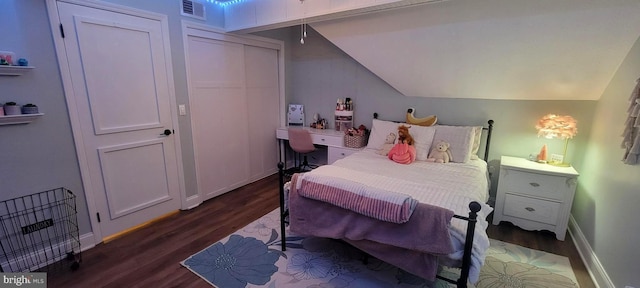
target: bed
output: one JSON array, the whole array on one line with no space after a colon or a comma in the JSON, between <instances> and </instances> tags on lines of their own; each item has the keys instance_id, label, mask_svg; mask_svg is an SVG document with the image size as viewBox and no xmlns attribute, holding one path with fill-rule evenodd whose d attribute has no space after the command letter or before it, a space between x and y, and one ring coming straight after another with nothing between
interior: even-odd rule
<instances>
[{"instance_id":1,"label":"bed","mask_svg":"<svg viewBox=\"0 0 640 288\"><path fill-rule=\"evenodd\" d=\"M367 147L330 165L325 165L306 173L295 174L285 183L284 163L279 163L282 249L286 251L285 227L288 223L291 232L300 235L341 239L368 254L428 280L432 280L437 277L461 287L477 281L489 242L486 230L488 225L486 218L493 209L485 203L488 199L489 181L487 162L493 122L489 119L487 127L477 126L451 126L441 125L430 127L411 126L410 131L416 140L417 161L407 165L398 164L379 154L377 149L388 133L396 129L399 123L374 119ZM444 140L450 143L454 161L446 164L425 161L432 144ZM461 268L460 279L447 279L436 275L439 264ZM476 157L484 139L484 158Z\"/></svg>"}]
</instances>

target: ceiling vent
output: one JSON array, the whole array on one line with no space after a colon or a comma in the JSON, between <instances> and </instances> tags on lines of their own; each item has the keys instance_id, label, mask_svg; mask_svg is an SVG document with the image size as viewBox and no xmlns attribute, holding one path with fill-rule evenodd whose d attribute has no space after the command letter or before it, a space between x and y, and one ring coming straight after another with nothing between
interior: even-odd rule
<instances>
[{"instance_id":1,"label":"ceiling vent","mask_svg":"<svg viewBox=\"0 0 640 288\"><path fill-rule=\"evenodd\" d=\"M205 12L205 8L203 3L198 1L190 0L181 0L181 15L195 18L203 20L206 20Z\"/></svg>"}]
</instances>

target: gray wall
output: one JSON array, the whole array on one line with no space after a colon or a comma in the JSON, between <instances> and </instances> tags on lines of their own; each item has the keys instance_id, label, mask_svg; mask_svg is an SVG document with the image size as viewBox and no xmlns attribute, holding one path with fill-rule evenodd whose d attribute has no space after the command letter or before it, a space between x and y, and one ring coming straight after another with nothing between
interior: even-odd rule
<instances>
[{"instance_id":1,"label":"gray wall","mask_svg":"<svg viewBox=\"0 0 640 288\"><path fill-rule=\"evenodd\" d=\"M539 118L548 113L565 114L571 115L578 120L579 134L569 142L567 158L579 171L582 164L585 150L597 101L538 101L492 100L405 97L309 27L304 46L299 44L299 27L281 28L278 34L272 32L271 36L287 41L290 60L287 97L288 103L305 104L305 124L310 122L314 113L318 113L324 118L331 119L337 98L349 97L353 99L355 108L355 124L370 127L373 113L378 111L380 119L397 120L405 120L407 107L416 107L416 117L423 117L434 114L438 116L438 122L445 124L467 124L482 125L492 118L495 123L489 158L491 169L497 173L499 166L499 159L502 155L526 157L530 154L537 154L544 143L548 145L549 153L562 154L564 142L560 140L551 140L537 137L534 126ZM493 181L492 195L495 195L495 185L497 181Z\"/></svg>"},{"instance_id":2,"label":"gray wall","mask_svg":"<svg viewBox=\"0 0 640 288\"><path fill-rule=\"evenodd\" d=\"M598 104L593 118L597 119L591 127L591 134L585 153L572 214L598 258L616 287L634 286L640 288L640 276L638 272L640 253L638 246L640 242L640 224L637 210L640 205L640 165L626 165L621 162L624 150L620 148L629 103L628 98L636 85L636 81L640 75L640 37L628 54L604 92Z\"/></svg>"},{"instance_id":3,"label":"gray wall","mask_svg":"<svg viewBox=\"0 0 640 288\"><path fill-rule=\"evenodd\" d=\"M64 187L73 191L78 197L78 219L81 235L90 232L91 228L74 142L49 22L45 0L4 0L0 15L0 27L4 33L0 40L0 51L14 51L18 57L24 57L36 68L22 76L14 77L0 76L0 103L13 101L19 104L35 103L45 115L28 125L0 126L0 201L58 187ZM129 0L110 0L106 1L139 9L168 15L173 68L177 102L188 106L187 84L181 26L181 21L186 20L218 27L223 27L223 11L218 5L207 3L207 21L181 16L179 10L179 1ZM180 131L187 196L195 195L197 191L190 121L188 116L180 116L178 130Z\"/></svg>"},{"instance_id":4,"label":"gray wall","mask_svg":"<svg viewBox=\"0 0 640 288\"><path fill-rule=\"evenodd\" d=\"M2 1L3 5L0 11L0 25L3 35L0 39L0 50L13 51L19 57L27 58L34 69L21 76L14 77L0 76L0 103L13 101L19 104L35 103L44 116L27 125L18 125L0 126L0 200L26 195L58 187L64 187L72 191L77 195L78 219L81 234L91 231L77 158L67 109L45 4L44 0L28 0L26 1Z\"/></svg>"}]
</instances>

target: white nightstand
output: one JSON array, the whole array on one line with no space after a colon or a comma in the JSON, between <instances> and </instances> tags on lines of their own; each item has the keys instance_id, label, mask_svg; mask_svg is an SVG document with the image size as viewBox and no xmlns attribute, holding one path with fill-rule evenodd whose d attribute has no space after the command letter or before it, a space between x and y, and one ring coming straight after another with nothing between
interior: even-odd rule
<instances>
[{"instance_id":1,"label":"white nightstand","mask_svg":"<svg viewBox=\"0 0 640 288\"><path fill-rule=\"evenodd\" d=\"M535 162L522 158L502 156L497 191L496 201L492 224L496 225L503 221L508 221L526 230L548 230L554 232L558 240L564 240L579 173L572 167L559 167Z\"/></svg>"}]
</instances>

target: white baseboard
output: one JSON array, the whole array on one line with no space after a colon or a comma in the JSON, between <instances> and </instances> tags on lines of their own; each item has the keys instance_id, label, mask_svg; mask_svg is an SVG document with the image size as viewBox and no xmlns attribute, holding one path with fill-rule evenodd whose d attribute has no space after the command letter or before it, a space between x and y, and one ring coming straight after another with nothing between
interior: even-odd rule
<instances>
[{"instance_id":1,"label":"white baseboard","mask_svg":"<svg viewBox=\"0 0 640 288\"><path fill-rule=\"evenodd\" d=\"M572 215L571 214L569 224L569 232L586 268L590 275L596 287L609 288L616 288L606 272L584 235L580 229Z\"/></svg>"},{"instance_id":2,"label":"white baseboard","mask_svg":"<svg viewBox=\"0 0 640 288\"><path fill-rule=\"evenodd\" d=\"M200 195L192 195L194 196L187 197L186 201L184 201L183 209L182 207L181 210L190 210L199 206L202 202Z\"/></svg>"},{"instance_id":3,"label":"white baseboard","mask_svg":"<svg viewBox=\"0 0 640 288\"><path fill-rule=\"evenodd\" d=\"M88 233L80 235L80 245L81 251L84 251L93 248L97 244L93 233L92 232L88 232Z\"/></svg>"}]
</instances>

